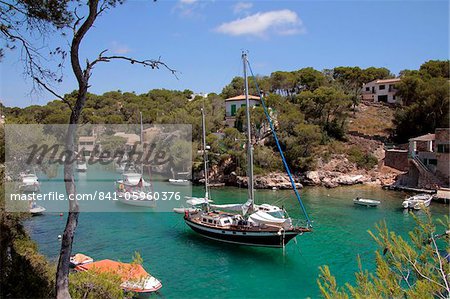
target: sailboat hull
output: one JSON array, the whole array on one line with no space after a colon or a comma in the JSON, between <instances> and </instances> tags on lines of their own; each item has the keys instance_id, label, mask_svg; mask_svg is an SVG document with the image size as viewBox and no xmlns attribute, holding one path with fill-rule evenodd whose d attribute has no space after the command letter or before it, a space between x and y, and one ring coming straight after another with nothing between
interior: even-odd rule
<instances>
[{"instance_id":1,"label":"sailboat hull","mask_svg":"<svg viewBox=\"0 0 450 299\"><path fill-rule=\"evenodd\" d=\"M256 246L267 247L280 248L287 244L291 240L301 233L303 233L299 230L291 230L282 232L276 231L259 231L237 230L210 227L202 225L185 218L186 224L194 231L207 238L217 241L248 246Z\"/></svg>"}]
</instances>

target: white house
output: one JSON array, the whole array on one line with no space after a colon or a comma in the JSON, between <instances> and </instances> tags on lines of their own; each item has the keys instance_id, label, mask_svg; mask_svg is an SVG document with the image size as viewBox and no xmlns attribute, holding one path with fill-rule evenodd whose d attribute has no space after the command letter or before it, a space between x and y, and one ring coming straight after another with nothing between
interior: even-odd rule
<instances>
[{"instance_id":1,"label":"white house","mask_svg":"<svg viewBox=\"0 0 450 299\"><path fill-rule=\"evenodd\" d=\"M389 79L375 80L365 84L363 84L363 88L361 94L362 100L366 101L381 102L393 104L401 104L401 100L396 94L397 90L394 85L402 80L399 78L392 78L394 79Z\"/></svg>"},{"instance_id":2,"label":"white house","mask_svg":"<svg viewBox=\"0 0 450 299\"><path fill-rule=\"evenodd\" d=\"M245 95L239 95L225 100L226 118L226 124L229 126L234 127L236 113L239 108L244 107L245 107L246 104ZM250 107L255 106L259 106L260 104L260 98L256 96L250 95L249 96L249 101Z\"/></svg>"}]
</instances>

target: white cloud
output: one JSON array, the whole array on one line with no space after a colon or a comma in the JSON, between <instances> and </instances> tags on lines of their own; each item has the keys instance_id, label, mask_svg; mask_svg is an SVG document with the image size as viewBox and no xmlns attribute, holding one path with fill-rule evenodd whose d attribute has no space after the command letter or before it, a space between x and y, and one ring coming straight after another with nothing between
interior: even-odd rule
<instances>
[{"instance_id":1,"label":"white cloud","mask_svg":"<svg viewBox=\"0 0 450 299\"><path fill-rule=\"evenodd\" d=\"M111 44L111 49L114 54L126 54L130 52L132 50L129 47L123 44L118 43L117 41L113 41Z\"/></svg>"},{"instance_id":2,"label":"white cloud","mask_svg":"<svg viewBox=\"0 0 450 299\"><path fill-rule=\"evenodd\" d=\"M185 17L194 17L199 16L199 13L197 12L201 6L202 6L200 1L196 0L179 0L173 9L173 11L177 11L179 15Z\"/></svg>"},{"instance_id":3,"label":"white cloud","mask_svg":"<svg viewBox=\"0 0 450 299\"><path fill-rule=\"evenodd\" d=\"M233 7L233 11L235 14L239 14L240 13L248 10L253 7L253 4L249 2L237 2Z\"/></svg>"},{"instance_id":4,"label":"white cloud","mask_svg":"<svg viewBox=\"0 0 450 299\"><path fill-rule=\"evenodd\" d=\"M199 0L180 0L180 2L179 0L180 4L188 4L186 5L192 4L198 1Z\"/></svg>"},{"instance_id":5,"label":"white cloud","mask_svg":"<svg viewBox=\"0 0 450 299\"><path fill-rule=\"evenodd\" d=\"M226 23L221 24L216 30L217 32L233 36L248 35L263 37L271 33L282 35L288 35L304 33L305 31L302 20L298 16L296 12L286 9L282 10L272 11L262 13L258 13Z\"/></svg>"}]
</instances>

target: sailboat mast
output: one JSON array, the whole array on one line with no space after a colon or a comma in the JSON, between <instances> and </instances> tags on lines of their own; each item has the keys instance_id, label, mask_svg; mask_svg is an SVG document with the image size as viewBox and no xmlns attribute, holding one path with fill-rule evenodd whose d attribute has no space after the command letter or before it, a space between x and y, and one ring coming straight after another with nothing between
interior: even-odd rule
<instances>
[{"instance_id":1,"label":"sailboat mast","mask_svg":"<svg viewBox=\"0 0 450 299\"><path fill-rule=\"evenodd\" d=\"M201 109L202 115L202 146L203 150L204 170L205 190L205 198L208 199L209 199L208 181L208 171L207 162L208 156L207 158L206 143L206 125L204 108Z\"/></svg>"},{"instance_id":2,"label":"sailboat mast","mask_svg":"<svg viewBox=\"0 0 450 299\"><path fill-rule=\"evenodd\" d=\"M140 143L143 148L143 123L142 112L140 112ZM144 163L142 163L141 170L141 175L143 175L144 169L143 170L144 166Z\"/></svg>"},{"instance_id":3,"label":"sailboat mast","mask_svg":"<svg viewBox=\"0 0 450 299\"><path fill-rule=\"evenodd\" d=\"M143 144L143 121L142 112L140 112L140 143Z\"/></svg>"},{"instance_id":4,"label":"sailboat mast","mask_svg":"<svg viewBox=\"0 0 450 299\"><path fill-rule=\"evenodd\" d=\"M251 132L250 108L249 94L248 89L247 65L247 55L244 51L242 54L243 66L245 86L246 113L247 131L247 155L248 165L247 169L248 183L248 198L253 204L254 200L254 190L253 167L253 150Z\"/></svg>"}]
</instances>

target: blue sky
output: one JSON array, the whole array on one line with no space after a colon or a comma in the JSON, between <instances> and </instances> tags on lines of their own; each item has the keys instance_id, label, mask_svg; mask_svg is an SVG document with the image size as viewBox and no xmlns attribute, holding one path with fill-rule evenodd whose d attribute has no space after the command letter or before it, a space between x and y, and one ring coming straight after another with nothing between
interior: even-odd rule
<instances>
[{"instance_id":1,"label":"blue sky","mask_svg":"<svg viewBox=\"0 0 450 299\"><path fill-rule=\"evenodd\" d=\"M180 89L190 89L196 92L219 92L234 77L242 74L240 55L242 49L249 50L249 58L256 73L266 75L277 70L291 71L310 66L320 70L337 66L386 67L396 74L403 69L416 69L425 61L432 59L449 59L449 1L227 1L214 0L148 1L128 0L125 4L112 9L98 19L95 26L88 34L82 45L81 57L93 59L101 50L108 49L110 53L120 54L139 59L160 57L170 66L179 71L178 80L166 70L155 71L123 62L114 62L97 66L91 78L91 92L99 94L112 90L133 91L140 94L155 88ZM1 85L0 96L5 105L22 107L34 104L42 105L55 98L48 93L30 94L31 82L23 76L23 65L18 61L19 51L8 52L1 64ZM63 83L54 87L61 94L70 92L76 88L76 83L71 72L70 65L66 63ZM49 39L49 44L58 44L61 40L55 36Z\"/></svg>"}]
</instances>

